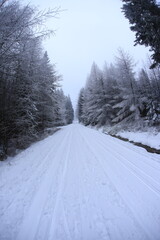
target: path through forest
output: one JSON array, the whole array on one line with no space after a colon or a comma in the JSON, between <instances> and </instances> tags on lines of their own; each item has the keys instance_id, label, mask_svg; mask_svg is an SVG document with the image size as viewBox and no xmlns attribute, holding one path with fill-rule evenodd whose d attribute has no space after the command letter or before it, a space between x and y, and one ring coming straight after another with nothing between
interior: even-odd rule
<instances>
[{"instance_id":1,"label":"path through forest","mask_svg":"<svg viewBox=\"0 0 160 240\"><path fill-rule=\"evenodd\" d=\"M64 127L53 135L42 141L32 145L31 147L18 155L11 161L1 163L0 170L0 239L3 240L68 240L104 240L111 239L116 240L133 239L137 240L142 239L151 239L156 240L160 239L160 156L155 154L147 153L145 150L106 135L97 131L78 124L73 124L68 126Z\"/></svg>"}]
</instances>

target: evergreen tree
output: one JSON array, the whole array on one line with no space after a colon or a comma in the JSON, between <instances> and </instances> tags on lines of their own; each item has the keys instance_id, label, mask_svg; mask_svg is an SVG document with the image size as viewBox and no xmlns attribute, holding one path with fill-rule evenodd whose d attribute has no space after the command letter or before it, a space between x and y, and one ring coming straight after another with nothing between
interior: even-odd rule
<instances>
[{"instance_id":1,"label":"evergreen tree","mask_svg":"<svg viewBox=\"0 0 160 240\"><path fill-rule=\"evenodd\" d=\"M42 28L45 19L56 14L56 10L45 12L34 12L36 10L27 5L23 7L16 1L8 2L4 0L0 4L0 20L2 24L0 26L0 105L0 154L2 158L7 154L11 152L9 149L24 148L40 137L44 130L46 128L55 126L57 110L56 88L59 77L56 72L54 66L51 65L48 58L47 53L43 54L41 43L42 38L52 32Z\"/></svg>"},{"instance_id":2,"label":"evergreen tree","mask_svg":"<svg viewBox=\"0 0 160 240\"><path fill-rule=\"evenodd\" d=\"M153 52L152 57L153 61L154 61L150 68L153 68L159 65L160 65L160 12L160 7L158 3L157 5L155 0L121 0L124 2L123 7L123 11L126 18L128 18L131 25L131 30L135 32L136 32L136 36L135 45L139 44L142 45L149 46L151 51Z\"/></svg>"},{"instance_id":3,"label":"evergreen tree","mask_svg":"<svg viewBox=\"0 0 160 240\"><path fill-rule=\"evenodd\" d=\"M84 122L83 117L83 112L85 100L84 97L84 91L85 91L83 87L80 91L78 99L77 108L77 117L80 123L83 123Z\"/></svg>"},{"instance_id":4,"label":"evergreen tree","mask_svg":"<svg viewBox=\"0 0 160 240\"><path fill-rule=\"evenodd\" d=\"M98 67L94 62L91 67L90 75L89 75L86 86L87 90L86 91L87 96L86 109L87 111L84 112L85 115L87 113L86 119L87 119L88 124L95 125L97 124L97 120L96 118L98 109L97 106L97 99L98 95L97 90L98 81L100 77L100 71Z\"/></svg>"},{"instance_id":5,"label":"evergreen tree","mask_svg":"<svg viewBox=\"0 0 160 240\"><path fill-rule=\"evenodd\" d=\"M65 114L66 124L71 124L73 122L74 116L74 112L72 104L70 97L71 96L67 96L66 99L65 107L66 111L65 109Z\"/></svg>"},{"instance_id":6,"label":"evergreen tree","mask_svg":"<svg viewBox=\"0 0 160 240\"><path fill-rule=\"evenodd\" d=\"M55 93L56 93L56 98L57 102L56 109L56 115L55 115L56 117L55 122L56 126L62 126L67 124L66 121L66 95L65 97L64 93L62 89L57 89Z\"/></svg>"},{"instance_id":7,"label":"evergreen tree","mask_svg":"<svg viewBox=\"0 0 160 240\"><path fill-rule=\"evenodd\" d=\"M34 73L35 64L38 58L36 54L36 43L32 39L32 42L28 41L22 46L18 57L17 66L15 69L15 76L14 83L12 87L11 97L12 101L11 104L11 108L9 111L10 115L12 116L9 123L9 130L11 134L11 138L14 138L17 146L17 148L22 148L26 146L30 143L31 139L36 137L36 129L35 131L36 123L36 102L34 98L35 80L35 71Z\"/></svg>"},{"instance_id":8,"label":"evergreen tree","mask_svg":"<svg viewBox=\"0 0 160 240\"><path fill-rule=\"evenodd\" d=\"M119 109L115 107L117 103L119 103L122 99L120 95L121 90L120 85L118 85L119 78L117 76L117 71L116 67L111 64L109 67L105 64L103 71L104 81L104 87L106 94L106 101L105 112L106 112L105 116L105 120L106 124L111 125L116 116Z\"/></svg>"},{"instance_id":9,"label":"evergreen tree","mask_svg":"<svg viewBox=\"0 0 160 240\"><path fill-rule=\"evenodd\" d=\"M137 90L136 92L137 87L135 79L133 70L133 66L134 66L132 58L126 53L122 50L119 50L119 55L116 59L117 75L117 82L119 86L120 91L119 94L119 99L120 101L113 107L118 109L118 113L117 111L117 116L113 121L117 123L128 117L132 119L132 116L134 119L137 115L137 108L138 110L137 102L138 98L137 97Z\"/></svg>"},{"instance_id":10,"label":"evergreen tree","mask_svg":"<svg viewBox=\"0 0 160 240\"><path fill-rule=\"evenodd\" d=\"M153 92L152 85L150 81L149 77L147 73L147 72L143 69L142 68L139 74L138 81L138 87L139 97L140 99L138 108L140 113L140 116L143 118L147 118L147 115L150 109L150 101L152 101L153 96Z\"/></svg>"},{"instance_id":11,"label":"evergreen tree","mask_svg":"<svg viewBox=\"0 0 160 240\"><path fill-rule=\"evenodd\" d=\"M86 124L97 125L98 123L101 124L102 117L103 113L103 107L105 103L105 94L104 89L103 76L102 72L94 62L92 65L90 74L87 81L85 93L86 101L84 113L82 113L86 116L84 117Z\"/></svg>"},{"instance_id":12,"label":"evergreen tree","mask_svg":"<svg viewBox=\"0 0 160 240\"><path fill-rule=\"evenodd\" d=\"M40 61L38 68L38 77L37 86L36 103L36 107L38 111L37 121L39 130L42 131L46 128L49 128L54 126L56 119L56 111L57 103L55 91L57 87L58 82L60 78L59 74L58 76L55 70L55 66L50 64L50 60L49 60L47 52L45 52L44 55Z\"/></svg>"}]
</instances>

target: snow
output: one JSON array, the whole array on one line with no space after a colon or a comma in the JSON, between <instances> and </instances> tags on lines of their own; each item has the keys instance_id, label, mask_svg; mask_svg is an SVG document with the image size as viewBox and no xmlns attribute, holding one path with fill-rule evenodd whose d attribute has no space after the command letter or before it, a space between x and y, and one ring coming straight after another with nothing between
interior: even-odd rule
<instances>
[{"instance_id":1,"label":"snow","mask_svg":"<svg viewBox=\"0 0 160 240\"><path fill-rule=\"evenodd\" d=\"M123 132L119 132L115 135L120 136L126 138L131 141L132 141L144 144L145 145L149 146L153 148L160 149L160 133L155 134L150 132L130 132L127 131Z\"/></svg>"},{"instance_id":2,"label":"snow","mask_svg":"<svg viewBox=\"0 0 160 240\"><path fill-rule=\"evenodd\" d=\"M150 239L156 240L160 239L160 155L148 153L143 149L105 134L78 124L73 124L62 128L52 136L35 144L15 157L4 162L0 163L0 240L52 240L105 240L109 239L120 240L128 239L143 240Z\"/></svg>"}]
</instances>

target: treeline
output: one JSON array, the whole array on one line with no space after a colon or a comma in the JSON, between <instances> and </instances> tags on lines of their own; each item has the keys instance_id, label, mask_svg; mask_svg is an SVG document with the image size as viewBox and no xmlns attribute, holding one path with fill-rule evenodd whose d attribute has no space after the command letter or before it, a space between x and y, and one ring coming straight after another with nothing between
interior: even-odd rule
<instances>
[{"instance_id":1,"label":"treeline","mask_svg":"<svg viewBox=\"0 0 160 240\"><path fill-rule=\"evenodd\" d=\"M143 69L137 74L134 73L134 62L130 56L122 50L119 50L119 55L116 59L115 63L110 65L105 64L104 69L100 70L94 62L86 82L86 86L81 89L79 96L77 107L77 114L79 121L85 125L89 125L101 127L102 126L112 126L112 129L127 129L142 128L146 126L159 126L160 122L160 69L158 68L146 70L147 69Z\"/></svg>"},{"instance_id":2,"label":"treeline","mask_svg":"<svg viewBox=\"0 0 160 240\"><path fill-rule=\"evenodd\" d=\"M4 158L7 154L14 153L18 149L22 149L27 147L33 142L41 137L48 128L52 128L57 126L71 123L73 119L73 110L71 101L69 95L67 98L59 87L59 81L61 77L56 71L55 66L50 63L47 53L43 51L42 44L42 39L53 32L42 28L47 17L54 17L58 13L58 9L51 10L44 12L38 12L35 8L28 6L21 6L18 1L4 1L0 1L0 46L0 159Z\"/></svg>"}]
</instances>

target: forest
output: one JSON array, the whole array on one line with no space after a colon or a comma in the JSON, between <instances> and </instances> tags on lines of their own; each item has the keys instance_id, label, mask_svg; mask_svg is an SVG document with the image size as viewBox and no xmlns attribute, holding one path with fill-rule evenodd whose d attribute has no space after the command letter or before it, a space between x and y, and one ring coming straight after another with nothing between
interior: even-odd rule
<instances>
[{"instance_id":1,"label":"forest","mask_svg":"<svg viewBox=\"0 0 160 240\"><path fill-rule=\"evenodd\" d=\"M103 70L99 69L96 63L93 63L90 73L87 79L85 87L81 89L79 96L77 107L77 114L79 121L85 125L90 125L99 127L106 126L111 127L111 132L116 132L120 130L134 130L145 129L153 126L159 129L160 121L160 72L159 68L150 69L149 68L142 68L137 74L134 70L135 66L134 61L130 55L119 48L119 55L117 56L114 64L109 64L105 63Z\"/></svg>"},{"instance_id":2,"label":"forest","mask_svg":"<svg viewBox=\"0 0 160 240\"><path fill-rule=\"evenodd\" d=\"M56 127L71 123L73 120L73 107L69 96L65 96L62 89L60 87L60 80L62 80L62 76L56 71L56 66L51 64L47 53L43 48L42 44L44 39L52 34L54 32L45 28L45 21L51 17L55 17L60 10L57 8L43 12L29 5L23 6L17 1L8 1L4 0L0 2L0 22L4 24L0 24L0 158L3 159L8 155L14 155L18 149L23 149L27 147L32 143L40 139L50 132L54 132Z\"/></svg>"},{"instance_id":3,"label":"forest","mask_svg":"<svg viewBox=\"0 0 160 240\"><path fill-rule=\"evenodd\" d=\"M149 127L153 127L159 132L160 118L160 27L160 5L159 1L151 0L144 0L140 1L136 0L122 0L123 3L122 8L124 15L129 21L131 31L135 32L135 45L143 45L149 48L151 55L148 59L148 63L139 71L132 57L122 49L118 49L118 55L115 60L114 64L105 64L103 70L99 69L95 62L93 64L90 73L87 79L85 87L81 89L79 96L77 108L77 114L79 121L85 125L90 125L99 127L108 126L113 133L122 130L145 130Z\"/></svg>"},{"instance_id":4,"label":"forest","mask_svg":"<svg viewBox=\"0 0 160 240\"><path fill-rule=\"evenodd\" d=\"M143 240L160 240L160 7L155 0L89 0L85 1L65 0L32 0L27 6L21 5L29 0L0 0L0 178L0 240ZM144 59L143 52L138 47L138 53L134 55L134 43L142 45L150 49L148 59ZM60 3L61 7L45 10L40 10ZM74 114L71 98L77 105L76 114ZM55 29L56 19L58 20L58 31L49 28ZM131 39L129 25L134 33ZM38 9L30 4L40 4ZM132 55L128 54L132 43ZM73 118L77 114L80 124L75 117L72 125Z\"/></svg>"},{"instance_id":5,"label":"forest","mask_svg":"<svg viewBox=\"0 0 160 240\"><path fill-rule=\"evenodd\" d=\"M14 155L20 149L26 148L32 143L55 131L57 127L72 123L74 117L74 113L70 96L65 96L60 84L62 77L56 70L56 65L51 63L47 52L43 47L43 40L52 35L54 31L46 28L45 23L49 18L55 18L59 13L60 9L56 8L48 10L40 11L35 7L28 5L24 6L18 1L14 1L0 0L0 22L4 24L0 24L0 159L4 159L8 155ZM85 86L81 89L78 100L77 109L77 115L79 122L87 126L88 125L100 127L104 126L109 127L112 132L116 132L120 129L131 130L145 129L149 127L155 127L159 132L160 118L160 45L159 43L160 33L159 29L160 21L160 11L159 4L155 1L122 0L123 4L122 10L125 16L129 21L131 30L135 32L135 45L140 44L150 48L151 56L148 65L138 70L132 57L121 48L113 64L105 63L103 69L100 69L94 61Z\"/></svg>"}]
</instances>

